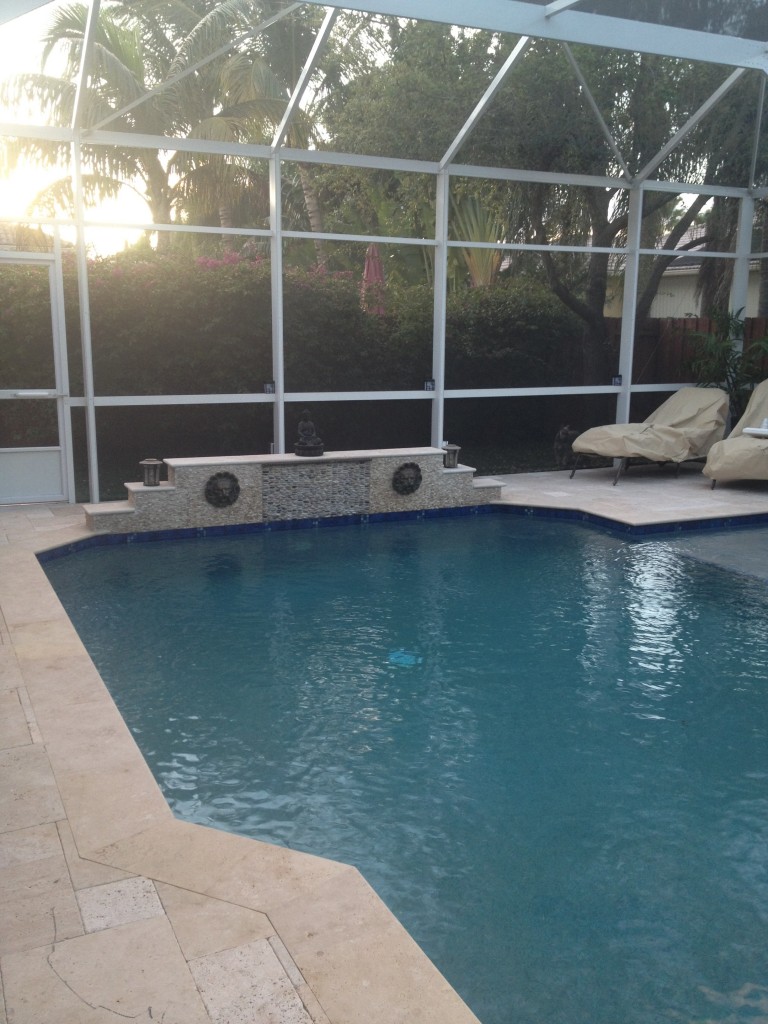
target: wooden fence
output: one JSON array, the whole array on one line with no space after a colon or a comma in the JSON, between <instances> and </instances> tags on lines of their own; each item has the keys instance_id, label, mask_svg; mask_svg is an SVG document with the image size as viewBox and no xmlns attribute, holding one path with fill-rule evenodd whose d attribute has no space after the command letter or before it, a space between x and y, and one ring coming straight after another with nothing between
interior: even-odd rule
<instances>
[{"instance_id":1,"label":"wooden fence","mask_svg":"<svg viewBox=\"0 0 768 1024\"><path fill-rule=\"evenodd\" d=\"M713 332L714 322L708 317L688 317L676 319L656 319L647 321L636 335L633 368L633 384L678 383L688 382L692 380L691 364L697 353L696 336ZM745 345L768 337L768 317L745 319ZM617 355L621 326L621 319L610 319L609 324L609 335L612 349ZM768 356L763 358L764 377L768 377Z\"/></svg>"}]
</instances>

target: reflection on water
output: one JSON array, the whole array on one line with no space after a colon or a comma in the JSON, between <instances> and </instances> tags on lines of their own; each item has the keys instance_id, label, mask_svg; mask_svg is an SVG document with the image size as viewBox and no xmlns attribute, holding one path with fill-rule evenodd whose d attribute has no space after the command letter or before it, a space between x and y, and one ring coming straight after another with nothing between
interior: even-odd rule
<instances>
[{"instance_id":1,"label":"reflection on water","mask_svg":"<svg viewBox=\"0 0 768 1024\"><path fill-rule=\"evenodd\" d=\"M576 526L486 518L264 535L86 552L48 565L49 572L178 816L357 864L486 1024L599 1024L760 1020L768 974L763 953L768 939L768 720L764 584L702 564L668 541L629 544Z\"/></svg>"}]
</instances>

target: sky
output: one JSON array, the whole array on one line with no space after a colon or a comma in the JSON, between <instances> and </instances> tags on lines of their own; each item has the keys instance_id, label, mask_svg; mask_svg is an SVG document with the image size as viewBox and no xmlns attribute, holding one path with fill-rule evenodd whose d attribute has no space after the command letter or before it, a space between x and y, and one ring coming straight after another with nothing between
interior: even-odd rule
<instances>
[{"instance_id":1,"label":"sky","mask_svg":"<svg viewBox=\"0 0 768 1024\"><path fill-rule=\"evenodd\" d=\"M0 78L5 79L19 74L38 71L40 67L40 41L56 7L64 0L57 0L53 3L0 26ZM23 216L34 197L49 182L60 176L55 172L28 165L7 176L0 171L0 218ZM146 206L131 190L126 190L119 200L106 203L99 209L88 212L88 219L102 221L139 222L149 220ZM89 232L87 242L94 254L102 255L121 250L126 243L137 240L142 232L106 228ZM22 122L28 120L21 111L10 111L0 105L0 121ZM39 120L39 115L28 119L33 123ZM70 237L63 231L64 238Z\"/></svg>"}]
</instances>

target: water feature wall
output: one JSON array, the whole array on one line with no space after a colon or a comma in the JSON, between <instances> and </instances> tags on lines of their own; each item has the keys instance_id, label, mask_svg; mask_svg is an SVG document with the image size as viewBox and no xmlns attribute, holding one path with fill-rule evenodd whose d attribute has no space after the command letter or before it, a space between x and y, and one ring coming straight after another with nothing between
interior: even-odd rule
<instances>
[{"instance_id":1,"label":"water feature wall","mask_svg":"<svg viewBox=\"0 0 768 1024\"><path fill-rule=\"evenodd\" d=\"M156 485L139 482L126 483L127 500L84 505L88 528L97 533L137 532L413 511L483 505L500 497L501 484L489 478L476 478L474 468L461 465L446 469L444 451L437 447L332 452L310 458L289 454L164 459L168 479Z\"/></svg>"}]
</instances>

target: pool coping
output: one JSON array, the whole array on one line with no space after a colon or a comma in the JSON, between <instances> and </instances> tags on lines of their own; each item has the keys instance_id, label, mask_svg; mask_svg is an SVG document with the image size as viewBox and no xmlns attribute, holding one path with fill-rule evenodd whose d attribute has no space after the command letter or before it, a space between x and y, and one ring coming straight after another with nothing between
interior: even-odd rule
<instances>
[{"instance_id":1,"label":"pool coping","mask_svg":"<svg viewBox=\"0 0 768 1024\"><path fill-rule=\"evenodd\" d=\"M284 520L269 522L193 527L124 533L92 533L75 541L38 551L37 557L41 564L90 548L122 545L301 530L333 528L391 522L413 522L487 515L505 515L577 523L631 539L641 539L652 536L723 530L730 531L768 524L768 511L720 516L706 516L685 520L672 520L637 524L575 508L560 508L546 505L524 504L517 505L502 501L473 506L465 506L392 513L360 514L330 517Z\"/></svg>"}]
</instances>

